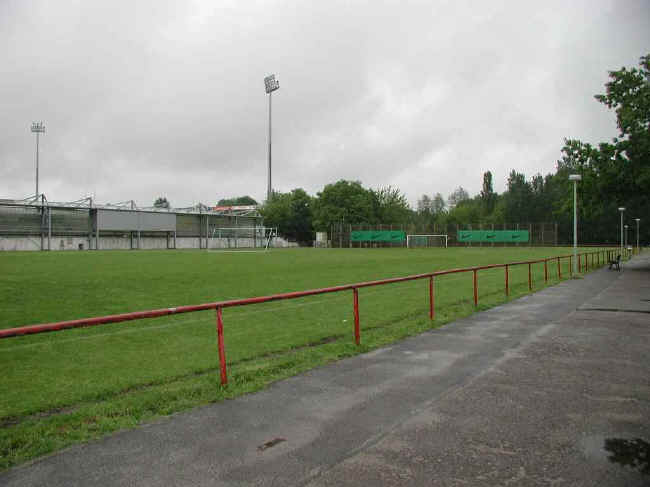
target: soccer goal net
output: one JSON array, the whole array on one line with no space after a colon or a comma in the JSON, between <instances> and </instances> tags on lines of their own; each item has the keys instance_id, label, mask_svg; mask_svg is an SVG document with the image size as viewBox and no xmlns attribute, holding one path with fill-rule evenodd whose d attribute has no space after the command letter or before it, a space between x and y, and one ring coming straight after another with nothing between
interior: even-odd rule
<instances>
[{"instance_id":1,"label":"soccer goal net","mask_svg":"<svg viewBox=\"0 0 650 487\"><path fill-rule=\"evenodd\" d=\"M407 248L419 248L438 247L442 247L446 248L448 243L448 236L445 234L437 234L433 235L407 235Z\"/></svg>"},{"instance_id":2,"label":"soccer goal net","mask_svg":"<svg viewBox=\"0 0 650 487\"><path fill-rule=\"evenodd\" d=\"M251 251L260 250L267 250L273 246L273 240L277 233L277 229L274 227L255 226L257 227L215 227L212 231L209 237L207 251L242 250L247 250Z\"/></svg>"}]
</instances>

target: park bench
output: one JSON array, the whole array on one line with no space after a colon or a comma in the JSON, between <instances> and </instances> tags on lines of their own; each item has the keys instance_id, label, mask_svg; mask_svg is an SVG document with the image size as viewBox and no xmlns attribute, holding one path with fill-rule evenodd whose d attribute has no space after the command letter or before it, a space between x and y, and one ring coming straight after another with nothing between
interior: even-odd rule
<instances>
[{"instance_id":1,"label":"park bench","mask_svg":"<svg viewBox=\"0 0 650 487\"><path fill-rule=\"evenodd\" d=\"M608 262L610 271L612 269L617 269L615 270L620 271L620 266L621 256L622 255L618 254L615 260L609 260Z\"/></svg>"}]
</instances>

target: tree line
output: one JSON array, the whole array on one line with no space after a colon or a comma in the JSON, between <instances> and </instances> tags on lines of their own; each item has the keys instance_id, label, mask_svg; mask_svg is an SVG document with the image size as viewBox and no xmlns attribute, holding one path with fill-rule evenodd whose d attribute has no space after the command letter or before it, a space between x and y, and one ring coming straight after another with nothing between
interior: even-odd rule
<instances>
[{"instance_id":1,"label":"tree line","mask_svg":"<svg viewBox=\"0 0 650 487\"><path fill-rule=\"evenodd\" d=\"M570 243L572 239L573 205L573 183L567 178L571 174L580 174L583 180L578 184L579 238L582 243L617 243L619 238L619 207L625 207L625 222L629 227L629 242L634 244L636 237L636 218L641 218L641 242L648 242L650 234L650 221L647 217L650 203L650 54L640 58L639 68L611 70L604 94L595 95L595 99L616 113L618 133L611 141L600 143L596 146L574 139L565 139L555 171L544 175L538 173L529 177L513 169L508 176L506 189L501 195L494 191L492 172L487 170L482 176L482 190L472 197L463 187L459 187L446 197L439 193L421 195L415 208L411 208L400 189L390 186L375 189L364 187L360 181L341 180L327 185L313 197L299 187L287 193L274 192L261 210L266 226L277 226L281 235L303 242L313 241L315 231L328 231L333 224L402 225L411 224L421 229L430 228L434 225L478 223L493 224L558 222L560 243Z\"/></svg>"}]
</instances>

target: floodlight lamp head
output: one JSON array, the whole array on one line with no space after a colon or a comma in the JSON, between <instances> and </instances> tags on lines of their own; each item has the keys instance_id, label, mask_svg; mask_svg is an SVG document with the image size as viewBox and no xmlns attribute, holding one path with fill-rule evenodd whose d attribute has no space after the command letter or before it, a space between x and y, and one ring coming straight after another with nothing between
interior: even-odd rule
<instances>
[{"instance_id":1,"label":"floodlight lamp head","mask_svg":"<svg viewBox=\"0 0 650 487\"><path fill-rule=\"evenodd\" d=\"M45 131L45 127L44 123L41 121L39 122L32 122L31 128L31 132L36 133L44 133Z\"/></svg>"},{"instance_id":2,"label":"floodlight lamp head","mask_svg":"<svg viewBox=\"0 0 650 487\"><path fill-rule=\"evenodd\" d=\"M279 83L280 82L275 79L275 75L274 74L268 76L264 78L265 88L266 93L269 94L278 89L279 89Z\"/></svg>"},{"instance_id":3,"label":"floodlight lamp head","mask_svg":"<svg viewBox=\"0 0 650 487\"><path fill-rule=\"evenodd\" d=\"M573 174L569 175L569 180L572 181L576 182L581 180L581 175L577 174Z\"/></svg>"},{"instance_id":4,"label":"floodlight lamp head","mask_svg":"<svg viewBox=\"0 0 650 487\"><path fill-rule=\"evenodd\" d=\"M638 223L640 220L640 218L635 218L635 221Z\"/></svg>"},{"instance_id":5,"label":"floodlight lamp head","mask_svg":"<svg viewBox=\"0 0 650 487\"><path fill-rule=\"evenodd\" d=\"M625 211L625 207L620 207L617 209L621 212Z\"/></svg>"}]
</instances>

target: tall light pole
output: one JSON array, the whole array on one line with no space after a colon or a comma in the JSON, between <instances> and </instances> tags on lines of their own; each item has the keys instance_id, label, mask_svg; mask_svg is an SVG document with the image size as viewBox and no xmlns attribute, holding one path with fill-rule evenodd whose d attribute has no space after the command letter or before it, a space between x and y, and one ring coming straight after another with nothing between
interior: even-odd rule
<instances>
[{"instance_id":1,"label":"tall light pole","mask_svg":"<svg viewBox=\"0 0 650 487\"><path fill-rule=\"evenodd\" d=\"M577 174L569 174L569 180L573 181L574 197L574 228L573 263L573 273L577 275L577 211L577 182L581 180L581 175Z\"/></svg>"},{"instance_id":2,"label":"tall light pole","mask_svg":"<svg viewBox=\"0 0 650 487\"><path fill-rule=\"evenodd\" d=\"M628 244L628 226L626 223L624 226L624 246L627 250Z\"/></svg>"},{"instance_id":3,"label":"tall light pole","mask_svg":"<svg viewBox=\"0 0 650 487\"><path fill-rule=\"evenodd\" d=\"M618 209L620 213L620 248L622 254L623 248L623 214L625 210L625 207L619 207Z\"/></svg>"},{"instance_id":4,"label":"tall light pole","mask_svg":"<svg viewBox=\"0 0 650 487\"><path fill-rule=\"evenodd\" d=\"M273 74L264 78L265 88L266 93L269 95L269 113L268 136L268 179L267 202L271 200L272 192L272 179L271 175L272 159L272 92L279 89L279 82L275 79L275 75Z\"/></svg>"},{"instance_id":5,"label":"tall light pole","mask_svg":"<svg viewBox=\"0 0 650 487\"><path fill-rule=\"evenodd\" d=\"M31 132L36 134L36 181L35 196L39 196L39 137L40 133L45 133L45 127L44 122L40 121L41 122L32 122L31 128Z\"/></svg>"},{"instance_id":6,"label":"tall light pole","mask_svg":"<svg viewBox=\"0 0 650 487\"><path fill-rule=\"evenodd\" d=\"M637 232L637 246L636 244L637 249L637 253L639 253L640 249L639 244L639 228L640 218L636 218L635 220L636 222Z\"/></svg>"}]
</instances>

